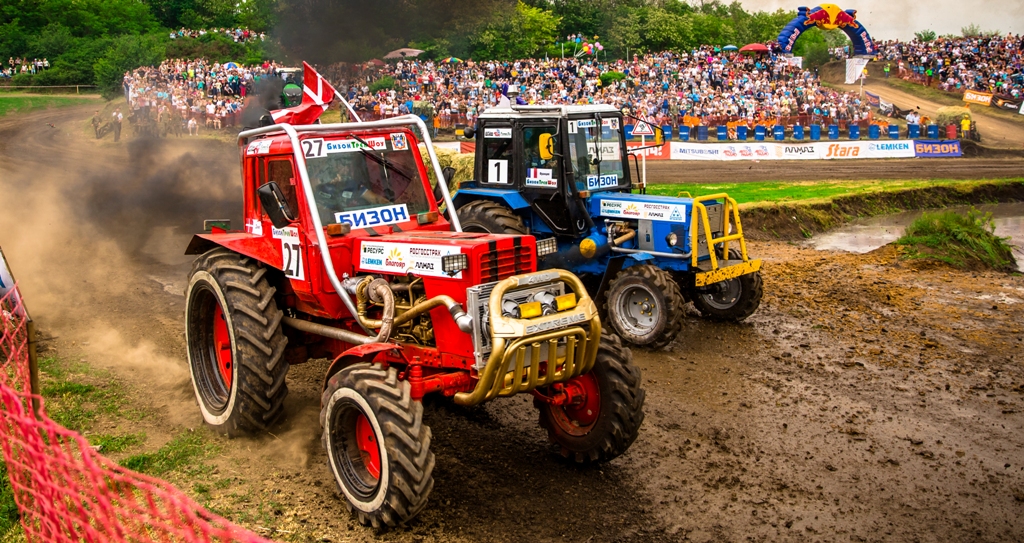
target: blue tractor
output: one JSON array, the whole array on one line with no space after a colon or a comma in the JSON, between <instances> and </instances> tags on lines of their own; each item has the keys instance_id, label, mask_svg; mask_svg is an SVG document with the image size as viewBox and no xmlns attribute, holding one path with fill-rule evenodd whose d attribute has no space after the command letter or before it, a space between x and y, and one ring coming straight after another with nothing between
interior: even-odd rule
<instances>
[{"instance_id":1,"label":"blue tractor","mask_svg":"<svg viewBox=\"0 0 1024 543\"><path fill-rule=\"evenodd\" d=\"M537 237L541 268L567 268L583 278L592 296L603 305L606 319L622 339L633 345L660 348L670 343L680 331L685 302L691 301L703 317L723 321L742 321L756 310L762 297L761 262L748 256L736 201L721 193L694 198L650 195L632 179L624 129L628 119L612 106L518 106L505 104L482 112L475 130L466 130L466 137L476 139L475 181L463 182L453 200L465 232L531 234ZM639 179L639 162L634 162Z\"/></svg>"}]
</instances>

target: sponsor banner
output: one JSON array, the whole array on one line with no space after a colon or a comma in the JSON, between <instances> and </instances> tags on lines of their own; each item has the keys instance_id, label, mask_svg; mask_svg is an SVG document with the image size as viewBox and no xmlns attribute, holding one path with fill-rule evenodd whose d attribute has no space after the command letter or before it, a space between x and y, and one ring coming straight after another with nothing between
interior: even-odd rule
<instances>
[{"instance_id":1,"label":"sponsor banner","mask_svg":"<svg viewBox=\"0 0 1024 543\"><path fill-rule=\"evenodd\" d=\"M399 274L412 273L419 276L451 277L458 279L462 278L462 271L452 275L445 274L442 269L442 257L452 254L461 254L461 248L451 246L396 243L365 241L361 243L359 266L362 270L368 270Z\"/></svg>"},{"instance_id":2,"label":"sponsor banner","mask_svg":"<svg viewBox=\"0 0 1024 543\"><path fill-rule=\"evenodd\" d=\"M993 98L993 93L974 91L969 91L964 92L963 101L965 102L987 106L991 105Z\"/></svg>"},{"instance_id":3,"label":"sponsor banner","mask_svg":"<svg viewBox=\"0 0 1024 543\"><path fill-rule=\"evenodd\" d=\"M671 142L671 159L676 160L726 161L733 160L801 160L824 159L869 158L911 158L915 156L912 140L880 140L874 141L788 143L767 142L745 143L713 143Z\"/></svg>"},{"instance_id":4,"label":"sponsor banner","mask_svg":"<svg viewBox=\"0 0 1024 543\"><path fill-rule=\"evenodd\" d=\"M962 148L959 140L914 140L914 146L915 156L931 158L938 157L962 157Z\"/></svg>"},{"instance_id":5,"label":"sponsor banner","mask_svg":"<svg viewBox=\"0 0 1024 543\"><path fill-rule=\"evenodd\" d=\"M686 206L682 204L667 204L647 202L638 202L608 199L601 199L600 214L604 216L655 220L681 223L686 222Z\"/></svg>"},{"instance_id":6,"label":"sponsor banner","mask_svg":"<svg viewBox=\"0 0 1024 543\"><path fill-rule=\"evenodd\" d=\"M908 140L892 140L884 141L831 143L815 143L821 159L878 158L911 158L915 156L912 142Z\"/></svg>"},{"instance_id":7,"label":"sponsor banner","mask_svg":"<svg viewBox=\"0 0 1024 543\"><path fill-rule=\"evenodd\" d=\"M246 153L247 155L264 154L268 153L273 140L268 139L264 139L251 142L248 146Z\"/></svg>"},{"instance_id":8,"label":"sponsor banner","mask_svg":"<svg viewBox=\"0 0 1024 543\"><path fill-rule=\"evenodd\" d=\"M557 180L553 176L553 170L545 168L528 168L525 182L526 186L546 188L557 188Z\"/></svg>"},{"instance_id":9,"label":"sponsor banner","mask_svg":"<svg viewBox=\"0 0 1024 543\"><path fill-rule=\"evenodd\" d=\"M387 137L374 137L372 138L363 138L366 144L354 139L350 139L332 140L326 141L323 154L315 154L312 156L323 156L326 154L353 152L364 150L387 151ZM307 140L314 144L314 140ZM311 156L307 152L307 158Z\"/></svg>"},{"instance_id":10,"label":"sponsor banner","mask_svg":"<svg viewBox=\"0 0 1024 543\"><path fill-rule=\"evenodd\" d=\"M621 154L619 142L614 140L612 141L602 141L600 147L600 155L602 160L608 160L617 161L621 160ZM587 153L593 157L598 157L598 146L597 142L587 142Z\"/></svg>"},{"instance_id":11,"label":"sponsor banner","mask_svg":"<svg viewBox=\"0 0 1024 543\"><path fill-rule=\"evenodd\" d=\"M869 104L875 107L881 107L881 99L879 95L874 94L870 92L865 91L865 95Z\"/></svg>"},{"instance_id":12,"label":"sponsor banner","mask_svg":"<svg viewBox=\"0 0 1024 543\"><path fill-rule=\"evenodd\" d=\"M666 160L670 159L671 155L670 143L666 143L660 146L654 145L652 141L645 145L638 141L636 142L627 142L627 148L630 154L635 154L646 157L647 160ZM633 151L640 148L645 148L641 151Z\"/></svg>"},{"instance_id":13,"label":"sponsor banner","mask_svg":"<svg viewBox=\"0 0 1024 543\"><path fill-rule=\"evenodd\" d=\"M338 224L349 224L353 228L363 228L388 225L408 221L410 220L408 209L406 204L394 205L360 210L341 212L335 213L335 219Z\"/></svg>"},{"instance_id":14,"label":"sponsor banner","mask_svg":"<svg viewBox=\"0 0 1024 543\"><path fill-rule=\"evenodd\" d=\"M596 175L588 175L586 178L586 185L588 190L598 190L617 187L619 183L619 179L617 174L611 174L609 175L604 175L600 176Z\"/></svg>"},{"instance_id":15,"label":"sponsor banner","mask_svg":"<svg viewBox=\"0 0 1024 543\"><path fill-rule=\"evenodd\" d=\"M845 84L855 84L859 78L863 76L863 71L868 63L869 59L865 58L850 58L846 60L846 67Z\"/></svg>"},{"instance_id":16,"label":"sponsor banner","mask_svg":"<svg viewBox=\"0 0 1024 543\"><path fill-rule=\"evenodd\" d=\"M508 139L512 138L512 128L489 128L484 130L484 139Z\"/></svg>"},{"instance_id":17,"label":"sponsor banner","mask_svg":"<svg viewBox=\"0 0 1024 543\"><path fill-rule=\"evenodd\" d=\"M791 57L784 57L786 62L789 66L794 67L798 69L803 69L803 57L797 56L793 56Z\"/></svg>"},{"instance_id":18,"label":"sponsor banner","mask_svg":"<svg viewBox=\"0 0 1024 543\"><path fill-rule=\"evenodd\" d=\"M1014 111L1018 111L1024 104L1021 99L1017 99L1010 97L1004 97L997 95L993 97L992 105L1000 109L1004 109Z\"/></svg>"}]
</instances>

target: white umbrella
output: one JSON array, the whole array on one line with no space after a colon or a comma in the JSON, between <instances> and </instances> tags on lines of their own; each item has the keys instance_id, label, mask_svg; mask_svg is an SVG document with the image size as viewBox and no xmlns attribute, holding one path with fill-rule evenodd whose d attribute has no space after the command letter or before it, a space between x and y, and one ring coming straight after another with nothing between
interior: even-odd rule
<instances>
[{"instance_id":1,"label":"white umbrella","mask_svg":"<svg viewBox=\"0 0 1024 543\"><path fill-rule=\"evenodd\" d=\"M410 57L415 57L424 52L423 50L414 49L410 48L402 48L388 53L384 58L387 59L400 59Z\"/></svg>"}]
</instances>

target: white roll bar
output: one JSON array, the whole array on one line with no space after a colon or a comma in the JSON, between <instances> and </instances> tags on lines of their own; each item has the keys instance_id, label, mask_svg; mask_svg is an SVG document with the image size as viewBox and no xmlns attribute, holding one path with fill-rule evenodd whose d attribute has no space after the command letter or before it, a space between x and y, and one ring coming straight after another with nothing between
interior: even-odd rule
<instances>
[{"instance_id":1,"label":"white roll bar","mask_svg":"<svg viewBox=\"0 0 1024 543\"><path fill-rule=\"evenodd\" d=\"M304 125L294 126L287 124L275 124L241 132L238 136L238 142L254 136L283 132L289 137L313 224L324 266L332 286L354 319L357 314L356 306L343 287L334 267L315 200L298 137L299 133L347 131L389 127L415 125L419 128L422 135L447 207L451 225L456 232L462 231L450 194L425 124L417 115L406 115L385 120L368 122ZM375 332L363 326L364 330L372 336Z\"/></svg>"}]
</instances>

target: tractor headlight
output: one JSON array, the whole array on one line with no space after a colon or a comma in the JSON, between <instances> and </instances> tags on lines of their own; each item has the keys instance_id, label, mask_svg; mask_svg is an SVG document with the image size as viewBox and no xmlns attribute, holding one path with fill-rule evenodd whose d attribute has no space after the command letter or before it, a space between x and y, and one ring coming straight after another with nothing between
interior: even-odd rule
<instances>
[{"instance_id":1,"label":"tractor headlight","mask_svg":"<svg viewBox=\"0 0 1024 543\"><path fill-rule=\"evenodd\" d=\"M453 276L462 271L468 269L468 255L461 253L442 256L441 262L442 266L442 271L448 275Z\"/></svg>"},{"instance_id":2,"label":"tractor headlight","mask_svg":"<svg viewBox=\"0 0 1024 543\"><path fill-rule=\"evenodd\" d=\"M678 235L674 232L670 232L666 237L666 242L669 246L674 247L678 244Z\"/></svg>"},{"instance_id":3,"label":"tractor headlight","mask_svg":"<svg viewBox=\"0 0 1024 543\"><path fill-rule=\"evenodd\" d=\"M536 245L537 249L537 257L543 257L557 252L557 239L553 237L542 240L538 240Z\"/></svg>"}]
</instances>

